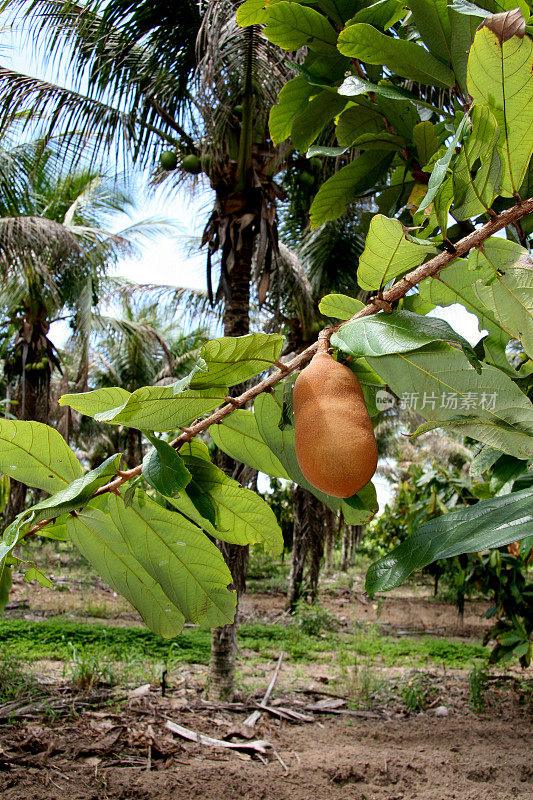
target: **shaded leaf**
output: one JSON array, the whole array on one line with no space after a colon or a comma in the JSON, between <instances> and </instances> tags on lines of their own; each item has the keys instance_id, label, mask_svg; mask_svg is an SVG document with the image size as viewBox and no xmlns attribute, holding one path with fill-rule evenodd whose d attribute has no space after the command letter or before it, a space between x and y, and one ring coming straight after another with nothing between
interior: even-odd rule
<instances>
[{"instance_id":1,"label":"shaded leaf","mask_svg":"<svg viewBox=\"0 0 533 800\"><path fill-rule=\"evenodd\" d=\"M290 136L295 119L307 107L310 96L313 92L313 88L303 76L298 76L287 83L281 90L278 97L278 103L271 108L269 118L269 128L274 145L279 144Z\"/></svg>"},{"instance_id":2,"label":"shaded leaf","mask_svg":"<svg viewBox=\"0 0 533 800\"><path fill-rule=\"evenodd\" d=\"M366 63L378 65L385 65L400 76L425 84L442 87L452 87L455 81L453 73L446 65L432 56L424 47L411 41L397 39L382 33L366 23L356 23L345 28L341 33L338 40L338 49L343 55L353 58L357 58Z\"/></svg>"},{"instance_id":3,"label":"shaded leaf","mask_svg":"<svg viewBox=\"0 0 533 800\"><path fill-rule=\"evenodd\" d=\"M296 50L301 47L306 46L319 53L329 53L335 46L338 35L324 15L307 6L283 1L270 5L267 17L267 25L262 32L268 40L286 50Z\"/></svg>"},{"instance_id":4,"label":"shaded leaf","mask_svg":"<svg viewBox=\"0 0 533 800\"><path fill-rule=\"evenodd\" d=\"M191 476L179 454L168 443L149 434L144 433L154 447L144 457L142 465L142 473L147 482L163 495L172 495L184 489L191 480Z\"/></svg>"},{"instance_id":5,"label":"shaded leaf","mask_svg":"<svg viewBox=\"0 0 533 800\"><path fill-rule=\"evenodd\" d=\"M288 475L281 463L262 439L253 413L240 408L224 419L221 423L210 427L210 434L215 444L224 452L237 461L248 465L271 476L288 479Z\"/></svg>"},{"instance_id":6,"label":"shaded leaf","mask_svg":"<svg viewBox=\"0 0 533 800\"><path fill-rule=\"evenodd\" d=\"M438 517L424 524L389 554L370 566L366 576L366 590L371 593L389 590L401 584L414 570L422 568L439 559L500 547L525 538L530 535L533 522L533 489L526 490L496 498L480 501L474 505Z\"/></svg>"}]
</instances>

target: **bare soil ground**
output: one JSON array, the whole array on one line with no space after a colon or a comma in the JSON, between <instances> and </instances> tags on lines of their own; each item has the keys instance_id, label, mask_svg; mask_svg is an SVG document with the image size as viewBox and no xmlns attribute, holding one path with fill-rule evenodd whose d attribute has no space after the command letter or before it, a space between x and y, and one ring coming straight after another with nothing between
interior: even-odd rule
<instances>
[{"instance_id":1,"label":"bare soil ground","mask_svg":"<svg viewBox=\"0 0 533 800\"><path fill-rule=\"evenodd\" d=\"M51 665L36 663L33 668L49 678L50 697L47 717L34 708L17 720L0 719L0 797L4 800L164 800L245 798L249 800L518 800L533 800L532 715L515 670L489 684L484 713L476 714L469 705L468 673L444 669L424 670L435 691L423 712L408 712L396 694L357 709L351 699L334 697L338 687L329 683L327 664L284 662L273 694L273 707L282 713L284 708L309 716L309 721L290 721L264 712L252 732L242 724L261 697L272 675L275 662L263 662L254 682L243 682L235 704L218 707L203 700L206 666L182 664L173 670L165 698L156 682L133 693L130 687L95 689L92 694L77 693ZM407 585L384 600L369 603L362 593L362 577L356 576L343 587L325 583L322 604L348 630L356 622L378 622L399 636L416 633L478 641L488 623L479 618L488 605L483 601L468 603L463 625L452 605L430 598L430 587ZM31 619L54 616L119 625L139 624L136 615L103 584L82 578L66 591L39 590L18 583L11 599L11 615ZM164 727L169 719L194 731L247 746L251 737L269 742L264 757L185 741ZM242 614L247 621L275 622L284 619L283 595L259 592L246 596ZM242 651L239 666L240 674L252 676L258 665L247 664L249 653ZM339 703L334 713L317 713L317 701ZM71 712L54 717L50 712L58 703Z\"/></svg>"}]
</instances>

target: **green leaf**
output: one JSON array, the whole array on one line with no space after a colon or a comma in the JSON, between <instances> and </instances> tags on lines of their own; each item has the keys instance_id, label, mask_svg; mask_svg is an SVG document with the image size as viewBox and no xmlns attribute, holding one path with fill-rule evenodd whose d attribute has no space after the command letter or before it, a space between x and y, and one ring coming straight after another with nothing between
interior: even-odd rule
<instances>
[{"instance_id":1,"label":"green leaf","mask_svg":"<svg viewBox=\"0 0 533 800\"><path fill-rule=\"evenodd\" d=\"M170 601L154 578L150 576L131 552L124 538L107 514L98 509L86 509L74 517L70 517L67 522L70 537L79 550L92 565L104 581L133 605L151 630L165 638L173 638L181 632L185 619L183 614ZM123 501L116 497L116 503Z\"/></svg>"},{"instance_id":2,"label":"green leaf","mask_svg":"<svg viewBox=\"0 0 533 800\"><path fill-rule=\"evenodd\" d=\"M311 8L296 3L286 2L279 2L270 6L266 26L263 31L264 36L270 41L286 50L296 50L305 45L317 53L329 53L335 46L337 38L336 32L324 15Z\"/></svg>"},{"instance_id":3,"label":"green leaf","mask_svg":"<svg viewBox=\"0 0 533 800\"><path fill-rule=\"evenodd\" d=\"M324 90L312 98L303 111L296 117L292 129L291 137L294 147L305 152L327 124L331 122L344 108L346 104L346 99L329 90Z\"/></svg>"},{"instance_id":4,"label":"green leaf","mask_svg":"<svg viewBox=\"0 0 533 800\"><path fill-rule=\"evenodd\" d=\"M408 5L411 10L414 23L430 52L441 61L446 64L452 64L451 45L451 28L448 13L447 0L408 0Z\"/></svg>"},{"instance_id":5,"label":"green leaf","mask_svg":"<svg viewBox=\"0 0 533 800\"><path fill-rule=\"evenodd\" d=\"M210 434L217 447L237 461L248 465L271 476L288 479L288 474L280 462L261 437L254 414L249 411L241 409L234 412L217 425L211 426Z\"/></svg>"},{"instance_id":6,"label":"green leaf","mask_svg":"<svg viewBox=\"0 0 533 800\"><path fill-rule=\"evenodd\" d=\"M338 118L336 128L336 135L339 145L349 147L364 133L372 133L376 134L383 131L384 127L383 117L375 107L368 107L358 104L349 106Z\"/></svg>"},{"instance_id":7,"label":"green leaf","mask_svg":"<svg viewBox=\"0 0 533 800\"><path fill-rule=\"evenodd\" d=\"M20 516L25 526L34 525L45 519L52 519L81 508L87 504L97 490L115 476L120 464L121 454L114 454L97 467L74 481L58 492L34 505Z\"/></svg>"},{"instance_id":8,"label":"green leaf","mask_svg":"<svg viewBox=\"0 0 533 800\"><path fill-rule=\"evenodd\" d=\"M236 17L238 26L245 27L266 22L268 18L268 12L265 8L267 0L244 0L238 8Z\"/></svg>"},{"instance_id":9,"label":"green leaf","mask_svg":"<svg viewBox=\"0 0 533 800\"><path fill-rule=\"evenodd\" d=\"M395 0L379 0L370 5L362 8L349 20L348 25L358 22L365 22L385 30L405 16L407 12L402 2Z\"/></svg>"},{"instance_id":10,"label":"green leaf","mask_svg":"<svg viewBox=\"0 0 533 800\"><path fill-rule=\"evenodd\" d=\"M350 147L337 147L333 146L331 147L319 145L309 147L306 153L306 158L311 158L315 156L326 156L337 157L346 153L350 150Z\"/></svg>"},{"instance_id":11,"label":"green leaf","mask_svg":"<svg viewBox=\"0 0 533 800\"><path fill-rule=\"evenodd\" d=\"M362 193L374 187L378 181L388 168L391 160L391 154L387 152L364 152L353 161L338 171L322 185L314 199L310 209L310 217L311 227L315 228L327 221L335 219L345 213L349 205Z\"/></svg>"},{"instance_id":12,"label":"green leaf","mask_svg":"<svg viewBox=\"0 0 533 800\"><path fill-rule=\"evenodd\" d=\"M454 85L455 79L452 70L435 58L423 47L411 41L397 39L382 33L366 23L357 23L345 28L341 33L338 40L338 49L342 54L351 58L357 58L366 63L378 65L384 64L397 74L406 78L425 84L441 87L450 87Z\"/></svg>"},{"instance_id":13,"label":"green leaf","mask_svg":"<svg viewBox=\"0 0 533 800\"><path fill-rule=\"evenodd\" d=\"M470 362L481 371L481 366L470 343L457 333L443 320L433 317L424 316L404 310L397 310L390 313L380 312L370 317L364 317L345 324L331 337L331 345L358 358L364 356L379 356L412 351L436 341L446 341L456 343L462 347Z\"/></svg>"},{"instance_id":14,"label":"green leaf","mask_svg":"<svg viewBox=\"0 0 533 800\"><path fill-rule=\"evenodd\" d=\"M533 359L533 262L527 250L514 242L497 237L492 237L485 241L482 249L476 251L472 258L474 266L482 269L487 267L493 271L491 277L476 281L473 285L473 292L509 335L519 340L528 356Z\"/></svg>"},{"instance_id":15,"label":"green leaf","mask_svg":"<svg viewBox=\"0 0 533 800\"><path fill-rule=\"evenodd\" d=\"M378 507L373 486L369 485L357 495L359 500L348 499L353 503L337 498L331 497L315 489L304 477L300 469L296 455L294 425L285 425L281 430L279 424L282 414L284 386L278 385L272 393L259 395L255 400L254 407L258 426L261 436L278 458L293 481L310 492L334 512L342 509L347 524L363 524L371 519Z\"/></svg>"},{"instance_id":16,"label":"green leaf","mask_svg":"<svg viewBox=\"0 0 533 800\"><path fill-rule=\"evenodd\" d=\"M470 474L473 476L480 476L485 472L489 470L502 454L497 450L488 446L484 446L471 462L470 469Z\"/></svg>"},{"instance_id":17,"label":"green leaf","mask_svg":"<svg viewBox=\"0 0 533 800\"><path fill-rule=\"evenodd\" d=\"M4 558L0 560L0 614L3 612L9 600L9 595L12 584L12 576L11 567L6 564L6 559Z\"/></svg>"},{"instance_id":18,"label":"green leaf","mask_svg":"<svg viewBox=\"0 0 533 800\"><path fill-rule=\"evenodd\" d=\"M170 496L184 489L191 480L191 475L185 466L181 457L168 443L149 434L145 434L154 447L147 453L143 460L142 467L142 473L147 482L163 495Z\"/></svg>"},{"instance_id":19,"label":"green leaf","mask_svg":"<svg viewBox=\"0 0 533 800\"><path fill-rule=\"evenodd\" d=\"M152 431L163 432L185 426L198 417L207 413L223 403L228 390L224 388L218 388L199 390L176 390L174 385L160 387L143 387L133 392L122 406L95 414L94 418L98 421Z\"/></svg>"},{"instance_id":20,"label":"green leaf","mask_svg":"<svg viewBox=\"0 0 533 800\"><path fill-rule=\"evenodd\" d=\"M416 241L405 232L403 227L399 220L389 218L377 213L372 219L366 241L365 248L360 258L357 274L357 281L359 286L364 289L379 289L393 278L400 276L422 263L428 254L438 252L431 242Z\"/></svg>"},{"instance_id":21,"label":"green leaf","mask_svg":"<svg viewBox=\"0 0 533 800\"><path fill-rule=\"evenodd\" d=\"M324 316L343 320L348 320L364 307L364 303L356 299L340 294L329 294L322 298L319 304L319 310Z\"/></svg>"},{"instance_id":22,"label":"green leaf","mask_svg":"<svg viewBox=\"0 0 533 800\"><path fill-rule=\"evenodd\" d=\"M474 106L471 116L473 130L463 147L455 163L453 175L454 191L454 217L459 220L466 220L490 209L499 191L502 173L502 161L496 146L500 134L500 130L492 113L487 106ZM480 164L474 177L473 173L478 160Z\"/></svg>"},{"instance_id":23,"label":"green leaf","mask_svg":"<svg viewBox=\"0 0 533 800\"><path fill-rule=\"evenodd\" d=\"M273 142L276 146L288 138L291 134L294 122L297 116L304 111L313 92L313 88L303 76L299 76L286 83L278 95L278 103L271 108L269 118L269 128Z\"/></svg>"},{"instance_id":24,"label":"green leaf","mask_svg":"<svg viewBox=\"0 0 533 800\"><path fill-rule=\"evenodd\" d=\"M418 427L416 434L438 427L445 426L519 458L527 458L533 455L533 405L512 380L500 370L483 364L481 376L470 365L461 351L443 343L435 343L415 351L368 359L369 364L385 381L406 405L428 420L428 424Z\"/></svg>"},{"instance_id":25,"label":"green leaf","mask_svg":"<svg viewBox=\"0 0 533 800\"><path fill-rule=\"evenodd\" d=\"M250 544L262 544L265 550L277 556L283 551L283 538L275 516L271 509L257 493L243 487L210 462L194 456L184 455L184 461L191 472L196 485L213 503L215 510L216 537L231 543L243 545ZM176 507L180 508L180 498L171 501ZM207 532L211 532L202 522L198 522Z\"/></svg>"},{"instance_id":26,"label":"green leaf","mask_svg":"<svg viewBox=\"0 0 533 800\"><path fill-rule=\"evenodd\" d=\"M215 387L226 388L243 382L261 373L275 365L280 356L283 345L284 337L280 334L253 333L248 335L237 337L224 337L208 341L202 346L201 355L207 365L207 371L197 373L190 383L190 389L202 389Z\"/></svg>"},{"instance_id":27,"label":"green leaf","mask_svg":"<svg viewBox=\"0 0 533 800\"><path fill-rule=\"evenodd\" d=\"M496 34L484 26L476 33L468 61L468 90L475 103L488 106L492 112L501 131L498 146L503 165L501 194L509 198L518 190L525 176L533 150L533 74L533 40L528 36L513 36L501 44Z\"/></svg>"},{"instance_id":28,"label":"green leaf","mask_svg":"<svg viewBox=\"0 0 533 800\"><path fill-rule=\"evenodd\" d=\"M469 311L478 317L480 330L487 329L490 333L483 341L485 352L485 360L509 371L509 363L505 355L505 349L510 337L501 327L497 320L476 297L473 290L473 284L476 279L491 278L492 270L486 269L482 270L478 269L474 274L468 269L466 261L459 259L440 271L438 279L428 278L419 285L419 296L413 298L413 306L415 310L429 306L433 307L437 305L448 306L459 302Z\"/></svg>"},{"instance_id":29,"label":"green leaf","mask_svg":"<svg viewBox=\"0 0 533 800\"><path fill-rule=\"evenodd\" d=\"M448 7L448 11L451 27L451 34L450 38L453 70L460 88L463 94L467 95L467 68L469 52L477 29L479 25L479 15L473 15L468 12L462 13L458 8L458 3L454 2ZM485 10L481 10L483 18L488 14ZM463 0L459 1L463 4Z\"/></svg>"},{"instance_id":30,"label":"green leaf","mask_svg":"<svg viewBox=\"0 0 533 800\"><path fill-rule=\"evenodd\" d=\"M444 181L453 156L456 148L462 136L468 117L465 115L459 125L455 134L447 148L443 156L438 159L435 163L428 182L428 190L418 209L419 213L431 205L441 185Z\"/></svg>"},{"instance_id":31,"label":"green leaf","mask_svg":"<svg viewBox=\"0 0 533 800\"><path fill-rule=\"evenodd\" d=\"M111 387L94 390L89 392L73 394L66 394L60 397L58 402L60 406L68 406L82 414L94 418L97 414L107 412L111 409L116 408L121 408L131 395L131 393L120 387Z\"/></svg>"},{"instance_id":32,"label":"green leaf","mask_svg":"<svg viewBox=\"0 0 533 800\"><path fill-rule=\"evenodd\" d=\"M13 421L0 419L0 469L3 473L28 485L51 493L59 490L82 474L82 469L76 457L61 435L54 429L42 423L29 421Z\"/></svg>"},{"instance_id":33,"label":"green leaf","mask_svg":"<svg viewBox=\"0 0 533 800\"><path fill-rule=\"evenodd\" d=\"M429 119L416 124L412 130L413 140L418 152L420 165L423 167L427 164L438 149L440 145L439 139L436 132L435 126Z\"/></svg>"},{"instance_id":34,"label":"green leaf","mask_svg":"<svg viewBox=\"0 0 533 800\"><path fill-rule=\"evenodd\" d=\"M24 575L24 581L28 583L35 579L41 587L53 588L53 583L41 570L34 566L26 571Z\"/></svg>"},{"instance_id":35,"label":"green leaf","mask_svg":"<svg viewBox=\"0 0 533 800\"><path fill-rule=\"evenodd\" d=\"M121 498L113 494L109 499L109 507L112 519L132 553L153 579L157 581L166 595L189 621L213 627L231 623L234 617L236 604L236 593L228 590L232 577L220 551L197 526L187 520L180 514L163 508L146 496L136 499L130 507L126 508Z\"/></svg>"},{"instance_id":36,"label":"green leaf","mask_svg":"<svg viewBox=\"0 0 533 800\"><path fill-rule=\"evenodd\" d=\"M533 489L526 490L496 498L480 501L473 505L436 518L424 524L389 554L370 566L366 576L366 590L371 593L389 590L399 585L415 570L420 569L437 560L471 552L477 552L503 546L522 539L530 535L533 522Z\"/></svg>"}]
</instances>

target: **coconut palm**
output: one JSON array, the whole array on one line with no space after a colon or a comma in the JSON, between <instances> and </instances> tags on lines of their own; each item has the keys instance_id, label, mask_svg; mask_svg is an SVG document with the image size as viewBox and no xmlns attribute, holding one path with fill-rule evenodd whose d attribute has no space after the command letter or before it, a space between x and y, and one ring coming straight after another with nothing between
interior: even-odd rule
<instances>
[{"instance_id":1,"label":"coconut palm","mask_svg":"<svg viewBox=\"0 0 533 800\"><path fill-rule=\"evenodd\" d=\"M120 233L109 233L103 226L111 214L132 205L126 190L90 169L60 172L57 154L41 142L19 145L8 152L0 148L0 320L0 337L5 354L4 365L8 398L18 419L49 422L51 401L50 385L53 368L61 369L60 358L49 336L51 324L58 319L69 320L79 340L82 366L94 315L90 313L111 290L105 274L120 255L135 248L135 237L147 232L151 226L140 224ZM7 511L9 515L20 512L24 506L25 488L15 488Z\"/></svg>"}]
</instances>

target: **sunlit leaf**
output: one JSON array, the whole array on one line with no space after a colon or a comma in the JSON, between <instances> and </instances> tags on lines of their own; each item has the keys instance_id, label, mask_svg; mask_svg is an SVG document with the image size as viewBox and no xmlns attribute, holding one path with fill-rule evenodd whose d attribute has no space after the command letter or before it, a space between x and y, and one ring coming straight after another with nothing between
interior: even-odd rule
<instances>
[{"instance_id":1,"label":"sunlit leaf","mask_svg":"<svg viewBox=\"0 0 533 800\"><path fill-rule=\"evenodd\" d=\"M132 553L153 579L157 581L166 595L189 621L214 627L232 622L235 613L236 595L227 588L232 582L231 574L219 550L198 527L176 512L164 509L148 497L136 498L130 507L126 508L121 497L113 495L109 498L109 507L112 519Z\"/></svg>"},{"instance_id":2,"label":"sunlit leaf","mask_svg":"<svg viewBox=\"0 0 533 800\"><path fill-rule=\"evenodd\" d=\"M109 516L98 509L86 509L74 517L70 517L67 522L70 537L79 550L92 565L105 582L130 602L138 611L149 628L165 638L173 638L181 632L185 619L184 615L172 603L155 580L147 572L131 552L124 538Z\"/></svg>"},{"instance_id":3,"label":"sunlit leaf","mask_svg":"<svg viewBox=\"0 0 533 800\"><path fill-rule=\"evenodd\" d=\"M364 307L364 303L356 299L340 294L329 294L322 298L319 304L319 310L324 316L343 320L348 320Z\"/></svg>"},{"instance_id":4,"label":"sunlit leaf","mask_svg":"<svg viewBox=\"0 0 533 800\"><path fill-rule=\"evenodd\" d=\"M282 465L261 437L254 414L249 411L241 409L235 411L219 424L210 427L210 434L217 447L237 461L248 465L271 476L288 479L289 477Z\"/></svg>"},{"instance_id":5,"label":"sunlit leaf","mask_svg":"<svg viewBox=\"0 0 533 800\"><path fill-rule=\"evenodd\" d=\"M198 389L216 387L229 387L243 382L257 375L275 365L281 353L284 339L281 334L254 333L245 336L237 337L224 337L206 342L202 347L201 354L207 365L207 370L196 374L190 384L190 389Z\"/></svg>"},{"instance_id":6,"label":"sunlit leaf","mask_svg":"<svg viewBox=\"0 0 533 800\"><path fill-rule=\"evenodd\" d=\"M364 251L360 258L357 274L358 285L364 289L379 289L393 278L402 275L422 263L428 255L438 252L431 242L416 241L405 232L403 227L399 220L389 218L377 213L372 219L367 237Z\"/></svg>"},{"instance_id":7,"label":"sunlit leaf","mask_svg":"<svg viewBox=\"0 0 533 800\"><path fill-rule=\"evenodd\" d=\"M64 487L72 481L82 475L82 468L73 452L58 431L42 423L30 421L13 421L0 419L0 471L30 486L52 493Z\"/></svg>"},{"instance_id":8,"label":"sunlit leaf","mask_svg":"<svg viewBox=\"0 0 533 800\"><path fill-rule=\"evenodd\" d=\"M337 33L323 14L307 6L289 2L277 2L269 7L266 26L263 31L268 40L286 50L296 50L305 45L317 53L329 52L334 48L337 38Z\"/></svg>"}]
</instances>

